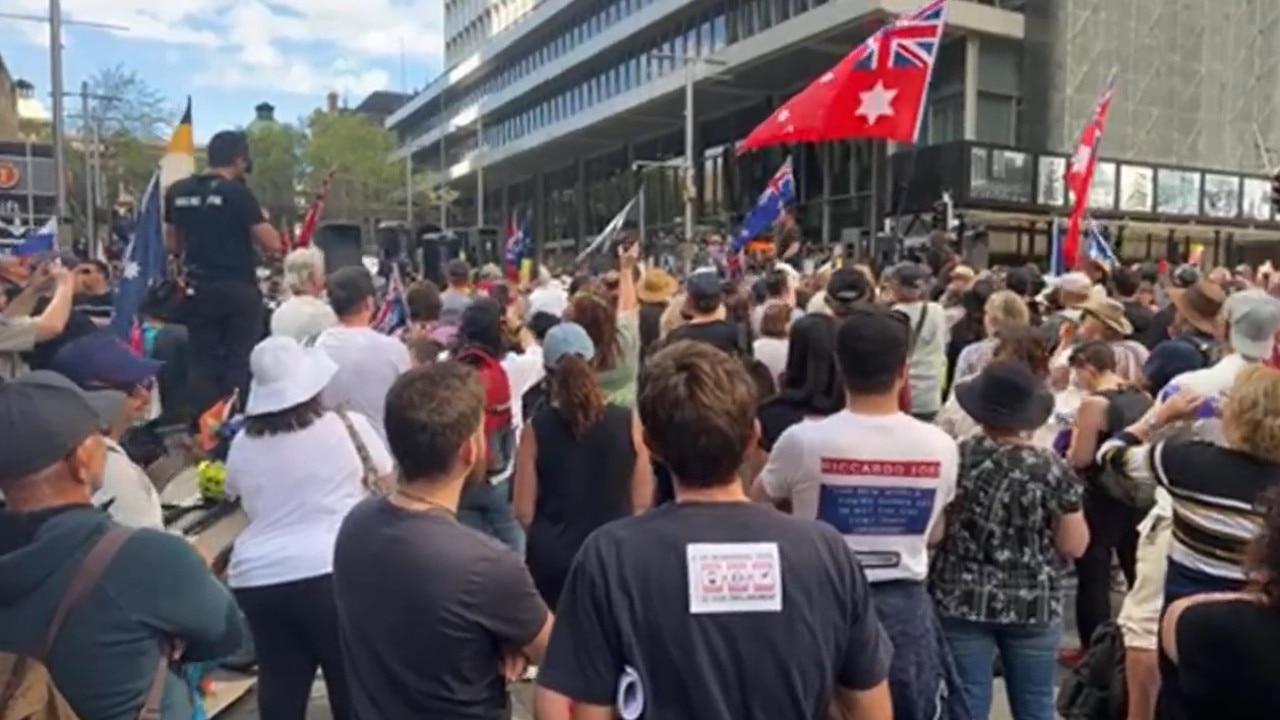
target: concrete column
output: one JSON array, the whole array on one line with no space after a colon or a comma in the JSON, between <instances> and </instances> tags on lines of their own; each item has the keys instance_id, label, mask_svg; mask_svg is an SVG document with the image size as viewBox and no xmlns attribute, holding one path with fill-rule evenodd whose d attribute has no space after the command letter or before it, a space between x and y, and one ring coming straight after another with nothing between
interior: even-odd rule
<instances>
[{"instance_id":1,"label":"concrete column","mask_svg":"<svg viewBox=\"0 0 1280 720\"><path fill-rule=\"evenodd\" d=\"M579 248L590 231L587 226L588 218L587 209L585 173L585 163L580 157L575 163L575 183L574 187L575 209L574 235L575 239L575 248Z\"/></svg>"},{"instance_id":2,"label":"concrete column","mask_svg":"<svg viewBox=\"0 0 1280 720\"><path fill-rule=\"evenodd\" d=\"M694 135L694 155L693 159L695 198L693 203L695 224L701 223L706 206L704 194L705 178L705 147L701 123L696 123Z\"/></svg>"},{"instance_id":3,"label":"concrete column","mask_svg":"<svg viewBox=\"0 0 1280 720\"><path fill-rule=\"evenodd\" d=\"M965 38L965 57L963 99L963 139L969 141L977 140L977 109L980 74L979 70L980 62L980 39L976 36L970 35Z\"/></svg>"},{"instance_id":4,"label":"concrete column","mask_svg":"<svg viewBox=\"0 0 1280 720\"><path fill-rule=\"evenodd\" d=\"M546 240L550 225L548 221L550 210L546 195L544 175L539 171L534 178L534 200L532 210L534 214L533 225L538 250L536 254L540 261L543 244Z\"/></svg>"},{"instance_id":5,"label":"concrete column","mask_svg":"<svg viewBox=\"0 0 1280 720\"><path fill-rule=\"evenodd\" d=\"M513 208L511 206L509 194L509 184L504 183L500 188L498 192L499 198L500 220L499 227L505 227L505 223L509 222Z\"/></svg>"}]
</instances>

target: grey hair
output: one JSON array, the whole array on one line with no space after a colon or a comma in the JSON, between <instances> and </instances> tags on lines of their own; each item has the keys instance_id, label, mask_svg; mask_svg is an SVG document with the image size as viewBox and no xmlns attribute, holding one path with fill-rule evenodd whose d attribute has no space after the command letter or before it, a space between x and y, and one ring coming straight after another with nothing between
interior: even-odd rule
<instances>
[{"instance_id":1,"label":"grey hair","mask_svg":"<svg viewBox=\"0 0 1280 720\"><path fill-rule=\"evenodd\" d=\"M323 251L316 247L311 246L293 250L287 254L283 261L284 286L290 294L296 294L305 291L308 285L317 279L322 279L325 274L325 260Z\"/></svg>"}]
</instances>

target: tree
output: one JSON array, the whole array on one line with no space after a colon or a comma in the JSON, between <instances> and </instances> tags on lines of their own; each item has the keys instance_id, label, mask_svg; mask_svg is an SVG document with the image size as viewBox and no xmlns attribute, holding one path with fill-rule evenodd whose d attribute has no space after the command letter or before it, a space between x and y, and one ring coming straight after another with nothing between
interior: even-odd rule
<instances>
[{"instance_id":1,"label":"tree","mask_svg":"<svg viewBox=\"0 0 1280 720\"><path fill-rule=\"evenodd\" d=\"M306 135L294 125L274 122L252 122L246 129L255 170L248 180L262 206L266 208L274 220L289 224L295 222L299 216L298 184L302 180L303 152L307 143Z\"/></svg>"},{"instance_id":2,"label":"tree","mask_svg":"<svg viewBox=\"0 0 1280 720\"><path fill-rule=\"evenodd\" d=\"M394 136L381 125L365 117L347 112L328 112L316 111L308 121L309 138L303 156L306 169L304 180L309 192L318 187L325 174L336 167L337 172L331 185L326 205L326 216L356 221L366 225L380 219L403 219L405 203L405 181L403 165L387 162L396 145Z\"/></svg>"},{"instance_id":3,"label":"tree","mask_svg":"<svg viewBox=\"0 0 1280 720\"><path fill-rule=\"evenodd\" d=\"M79 135L97 136L103 149L103 176L107 179L106 198L109 203L119 190L140 198L156 168L181 111L161 92L152 86L136 72L120 64L98 70L85 82L88 93L88 116L81 119L80 127L72 130Z\"/></svg>"}]
</instances>

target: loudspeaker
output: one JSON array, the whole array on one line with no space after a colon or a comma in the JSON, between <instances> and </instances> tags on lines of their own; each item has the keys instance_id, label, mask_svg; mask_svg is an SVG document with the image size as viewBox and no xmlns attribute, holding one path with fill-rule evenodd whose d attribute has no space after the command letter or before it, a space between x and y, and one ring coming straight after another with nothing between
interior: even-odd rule
<instances>
[{"instance_id":1,"label":"loudspeaker","mask_svg":"<svg viewBox=\"0 0 1280 720\"><path fill-rule=\"evenodd\" d=\"M353 266L363 266L362 255L362 231L360 226L354 223L336 222L328 222L318 227L315 232L314 244L322 250L325 256L326 273L330 273L341 268Z\"/></svg>"}]
</instances>

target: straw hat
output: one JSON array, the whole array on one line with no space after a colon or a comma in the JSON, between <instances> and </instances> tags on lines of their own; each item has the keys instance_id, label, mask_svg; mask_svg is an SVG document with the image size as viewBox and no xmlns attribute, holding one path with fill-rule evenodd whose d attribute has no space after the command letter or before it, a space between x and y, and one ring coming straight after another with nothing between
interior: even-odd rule
<instances>
[{"instance_id":1,"label":"straw hat","mask_svg":"<svg viewBox=\"0 0 1280 720\"><path fill-rule=\"evenodd\" d=\"M1191 325L1204 333L1212 335L1216 330L1216 321L1226 299L1225 293L1219 285L1206 280L1201 280L1185 289L1172 288L1169 292L1170 300L1182 317Z\"/></svg>"},{"instance_id":2,"label":"straw hat","mask_svg":"<svg viewBox=\"0 0 1280 720\"><path fill-rule=\"evenodd\" d=\"M1084 314L1094 318L1123 337L1127 337L1133 333L1133 328L1130 322L1126 317L1124 306L1116 300L1103 296L1092 295L1089 299L1079 307Z\"/></svg>"},{"instance_id":3,"label":"straw hat","mask_svg":"<svg viewBox=\"0 0 1280 720\"><path fill-rule=\"evenodd\" d=\"M652 268L644 274L637 290L637 296L640 301L646 303L663 303L669 301L679 289L679 282L667 272L660 268Z\"/></svg>"}]
</instances>

